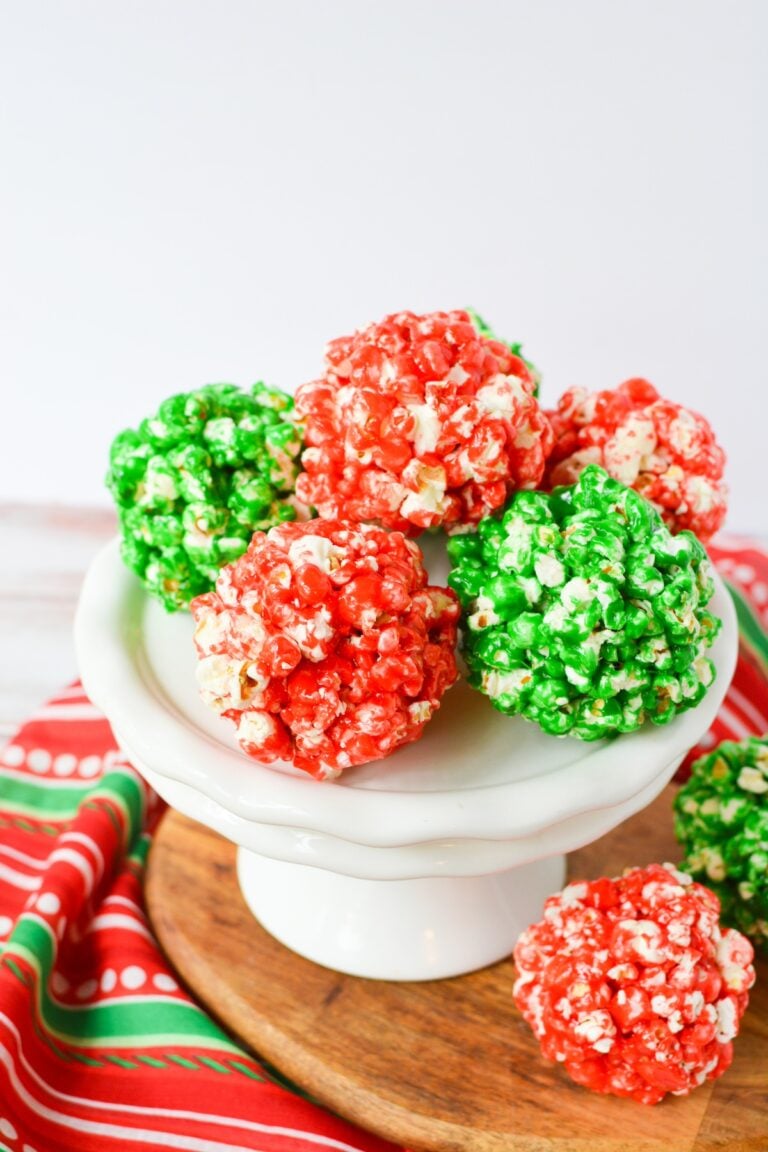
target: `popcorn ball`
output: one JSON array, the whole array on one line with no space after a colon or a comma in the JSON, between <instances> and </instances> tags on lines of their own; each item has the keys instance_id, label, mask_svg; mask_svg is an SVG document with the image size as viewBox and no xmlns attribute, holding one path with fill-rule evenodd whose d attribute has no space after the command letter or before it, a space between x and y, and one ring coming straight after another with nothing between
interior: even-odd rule
<instances>
[{"instance_id":1,"label":"popcorn ball","mask_svg":"<svg viewBox=\"0 0 768 1152\"><path fill-rule=\"evenodd\" d=\"M302 440L292 420L293 398L258 383L247 392L231 384L217 384L170 397L161 404L156 414L142 421L138 429L123 430L112 443L107 484L116 500L122 535L123 560L169 611L186 606L191 598L211 589L221 566L245 551L253 532L306 513L293 495Z\"/></svg>"},{"instance_id":2,"label":"popcorn ball","mask_svg":"<svg viewBox=\"0 0 768 1152\"><path fill-rule=\"evenodd\" d=\"M538 397L541 381L541 374L534 364L522 355L522 344L518 342L509 342L501 340L512 353L523 360L534 382L534 395ZM480 335L490 340L498 342L500 339L482 317L473 308L467 308L467 312L472 322Z\"/></svg>"},{"instance_id":3,"label":"popcorn ball","mask_svg":"<svg viewBox=\"0 0 768 1152\"><path fill-rule=\"evenodd\" d=\"M683 867L715 891L721 902L724 921L739 929L768 951L768 738L751 737L738 742L725 741L710 753L693 762L691 779L680 789L675 799L675 833L686 855Z\"/></svg>"},{"instance_id":4,"label":"popcorn ball","mask_svg":"<svg viewBox=\"0 0 768 1152\"><path fill-rule=\"evenodd\" d=\"M635 730L647 720L661 725L700 702L716 673L706 653L721 623L705 609L714 591L710 565L702 545L690 532L673 537L651 505L594 464L584 469L575 485L548 494L523 492L515 495L501 518L482 519L477 533L452 537L447 547L454 566L448 579L462 602L463 646L471 685L485 693L498 710L534 721L547 733L591 740Z\"/></svg>"},{"instance_id":5,"label":"popcorn ball","mask_svg":"<svg viewBox=\"0 0 768 1152\"><path fill-rule=\"evenodd\" d=\"M513 952L518 974L513 993L517 1005L539 1041L544 1057L564 1064L572 1080L594 1091L632 1098L644 1104L658 1104L666 1094L685 1095L708 1079L719 1077L732 1062L732 1047L755 977L752 945L738 931L719 929L717 896L668 864L628 870L621 878L576 882L546 901L543 919L522 934Z\"/></svg>"},{"instance_id":6,"label":"popcorn ball","mask_svg":"<svg viewBox=\"0 0 768 1152\"><path fill-rule=\"evenodd\" d=\"M459 610L452 591L428 585L419 547L399 533L343 521L312 520L306 523L287 523L255 534L246 554L220 572L215 591L197 599L191 604L199 660L197 675L202 697L215 710L236 723L239 743L245 752L263 762L285 760L321 779L336 776L345 768L384 757L402 745L417 739L457 675L454 651Z\"/></svg>"},{"instance_id":7,"label":"popcorn ball","mask_svg":"<svg viewBox=\"0 0 768 1152\"><path fill-rule=\"evenodd\" d=\"M673 533L688 529L706 543L720 528L726 516L727 489L723 481L725 457L706 418L664 398L644 379L631 379L615 389L592 393L582 388L572 388L561 397L556 410L547 412L554 431L555 441L545 480L547 488L574 482L586 464L600 464L616 479L638 491L656 507Z\"/></svg>"},{"instance_id":8,"label":"popcorn ball","mask_svg":"<svg viewBox=\"0 0 768 1152\"><path fill-rule=\"evenodd\" d=\"M413 534L441 525L453 531L475 523L486 513L503 505L512 490L537 487L552 440L550 427L535 398L536 380L524 361L507 344L478 332L466 311L418 315L408 312L397 313L348 337L333 340L327 348L324 376L297 389L297 413L304 422L307 447L302 456L303 471L297 482L297 494L324 517L373 522Z\"/></svg>"}]
</instances>

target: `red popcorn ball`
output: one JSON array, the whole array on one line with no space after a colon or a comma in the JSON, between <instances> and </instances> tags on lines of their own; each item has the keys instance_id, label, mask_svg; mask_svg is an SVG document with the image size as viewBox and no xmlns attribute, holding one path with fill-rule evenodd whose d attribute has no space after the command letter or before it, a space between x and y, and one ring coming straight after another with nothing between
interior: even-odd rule
<instances>
[{"instance_id":1,"label":"red popcorn ball","mask_svg":"<svg viewBox=\"0 0 768 1152\"><path fill-rule=\"evenodd\" d=\"M377 759L418 738L458 673L454 655L459 607L450 589L429 586L419 547L400 533L343 521L285 523L254 535L246 553L220 571L214 592L196 598L190 605L196 624L195 641L199 657L197 676L203 700L237 725L238 740L245 753L263 762L288 761L319 779L337 776L343 769Z\"/></svg>"},{"instance_id":2,"label":"red popcorn ball","mask_svg":"<svg viewBox=\"0 0 768 1152\"><path fill-rule=\"evenodd\" d=\"M297 418L304 422L306 444L297 489L298 498L317 508L320 516L374 522L414 534L431 527L458 528L476 523L482 516L502 506L514 490L537 488L552 442L550 426L535 397L536 381L527 363L505 343L481 334L465 310L422 315L401 312L328 344L324 376L296 390Z\"/></svg>"},{"instance_id":3,"label":"red popcorn ball","mask_svg":"<svg viewBox=\"0 0 768 1152\"><path fill-rule=\"evenodd\" d=\"M738 931L719 929L720 902L712 892L668 864L628 870L621 878L576 882L546 901L543 919L520 936L514 954L518 975L513 991L516 1004L540 1041L542 1052L548 1059L563 1063L574 1081L593 1090L656 1105L668 1093L684 1096L697 1086L722 1074L732 1062L732 1048L755 976L752 945Z\"/></svg>"},{"instance_id":4,"label":"red popcorn ball","mask_svg":"<svg viewBox=\"0 0 768 1152\"><path fill-rule=\"evenodd\" d=\"M721 527L727 511L727 489L723 481L725 457L706 418L682 406L662 398L650 383L636 377L614 389L591 393L582 388L572 388L562 395L555 410L547 412L554 431L555 444L547 465L545 484L550 487L573 484L587 464L598 463L613 477L636 490L656 507L673 533L688 528L705 544Z\"/></svg>"}]
</instances>

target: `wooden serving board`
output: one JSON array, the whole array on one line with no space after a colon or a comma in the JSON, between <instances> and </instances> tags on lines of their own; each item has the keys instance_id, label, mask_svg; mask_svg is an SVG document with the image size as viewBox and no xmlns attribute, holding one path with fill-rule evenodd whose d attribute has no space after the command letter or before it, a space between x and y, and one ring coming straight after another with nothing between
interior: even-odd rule
<instances>
[{"instance_id":1,"label":"wooden serving board","mask_svg":"<svg viewBox=\"0 0 768 1152\"><path fill-rule=\"evenodd\" d=\"M184 982L231 1033L330 1109L372 1131L415 1150L449 1152L768 1152L768 965L762 960L729 1072L684 1098L669 1098L656 1108L594 1094L574 1085L562 1069L545 1061L512 1001L513 965L507 961L459 978L423 983L379 982L341 975L301 958L276 941L253 919L240 894L235 873L235 847L216 833L170 810L156 835L149 862L146 899L158 939ZM680 859L672 831L671 787L652 805L604 838L568 858L571 878L620 873L625 866Z\"/></svg>"}]
</instances>

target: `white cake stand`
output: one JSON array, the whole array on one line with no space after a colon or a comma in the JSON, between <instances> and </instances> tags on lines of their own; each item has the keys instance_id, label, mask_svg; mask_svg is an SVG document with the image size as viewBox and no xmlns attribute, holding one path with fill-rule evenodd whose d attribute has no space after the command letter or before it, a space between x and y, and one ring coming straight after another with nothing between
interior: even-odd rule
<instances>
[{"instance_id":1,"label":"white cake stand","mask_svg":"<svg viewBox=\"0 0 768 1152\"><path fill-rule=\"evenodd\" d=\"M246 757L237 747L233 727L210 712L197 697L191 618L186 614L167 615L123 566L116 540L96 558L84 583L74 629L81 675L88 695L106 714L126 755L162 797L181 812L215 829L238 845L238 876L244 899L263 926L286 945L319 964L354 975L395 980L418 980L459 975L509 955L520 932L540 915L544 898L562 885L565 853L596 839L648 803L662 790L689 749L711 725L733 674L737 651L737 627L732 602L719 580L712 608L724 624L712 651L718 678L700 705L663 728L648 725L637 733L597 745L547 736L530 723L495 712L489 701L460 682L447 695L421 740L380 761L348 771L337 781L320 783L287 765L266 767ZM433 544L430 572L439 581L445 561Z\"/></svg>"}]
</instances>

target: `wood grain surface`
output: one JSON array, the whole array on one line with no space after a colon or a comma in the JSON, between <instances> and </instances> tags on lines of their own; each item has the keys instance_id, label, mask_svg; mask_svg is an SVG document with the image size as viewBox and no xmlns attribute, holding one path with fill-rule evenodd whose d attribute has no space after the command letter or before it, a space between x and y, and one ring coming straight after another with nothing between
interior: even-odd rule
<instances>
[{"instance_id":1,"label":"wood grain surface","mask_svg":"<svg viewBox=\"0 0 768 1152\"><path fill-rule=\"evenodd\" d=\"M250 915L236 885L234 845L202 826L170 810L156 835L149 862L146 900L159 941L185 983L231 1033L334 1111L391 1140L430 1152L724 1152L768 1152L768 964L762 961L730 1069L721 1080L705 1085L686 1098L670 1098L655 1108L592 1094L572 1084L562 1069L546 1062L512 1002L513 965L508 961L460 978L422 983L390 983L343 976L302 959L271 938ZM601 840L569 857L570 877L617 874L629 863L640 865L679 858L671 828L671 787L650 807Z\"/></svg>"}]
</instances>

